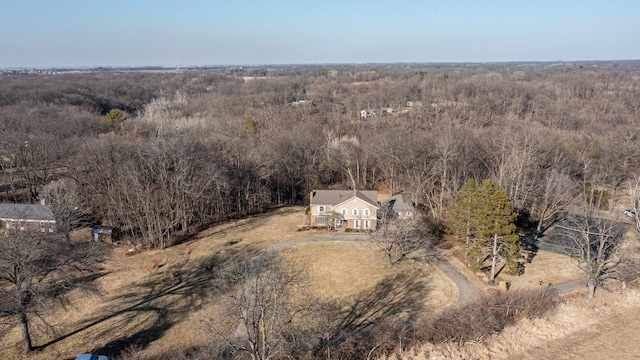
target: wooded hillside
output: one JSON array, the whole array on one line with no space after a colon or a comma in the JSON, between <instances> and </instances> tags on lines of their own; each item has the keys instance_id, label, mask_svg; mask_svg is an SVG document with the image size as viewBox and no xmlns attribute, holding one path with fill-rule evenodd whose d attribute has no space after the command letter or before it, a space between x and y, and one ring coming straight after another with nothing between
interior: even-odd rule
<instances>
[{"instance_id":1,"label":"wooded hillside","mask_svg":"<svg viewBox=\"0 0 640 360\"><path fill-rule=\"evenodd\" d=\"M310 189L343 188L402 190L428 209L432 224L440 224L466 179L491 179L508 195L521 217L534 223L549 220L550 198L582 191L585 186L625 186L627 180L640 173L640 64L633 62L619 63L455 65L369 65L222 68L177 72L97 72L50 74L0 74L0 145L2 201L37 202L45 185L61 178L73 179L79 191L78 205L97 222L115 226L147 247L164 247L211 223L256 213L277 204L305 204ZM377 116L360 119L360 110L377 109ZM120 117L106 116L113 109L121 110ZM383 115L381 109L387 107L394 111Z\"/></svg>"}]
</instances>

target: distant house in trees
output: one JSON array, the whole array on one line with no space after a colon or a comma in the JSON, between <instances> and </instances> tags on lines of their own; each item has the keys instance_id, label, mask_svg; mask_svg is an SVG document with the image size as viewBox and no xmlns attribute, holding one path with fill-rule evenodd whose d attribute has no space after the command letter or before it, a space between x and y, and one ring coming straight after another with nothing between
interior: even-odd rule
<instances>
[{"instance_id":1,"label":"distant house in trees","mask_svg":"<svg viewBox=\"0 0 640 360\"><path fill-rule=\"evenodd\" d=\"M0 206L0 222L3 228L7 230L11 229L39 231L44 232L54 232L56 221L51 207L47 205L35 204L25 204L3 203Z\"/></svg>"},{"instance_id":2,"label":"distant house in trees","mask_svg":"<svg viewBox=\"0 0 640 360\"><path fill-rule=\"evenodd\" d=\"M291 102L291 106L295 106L296 107L313 105L313 101L311 100L299 100Z\"/></svg>"},{"instance_id":3,"label":"distant house in trees","mask_svg":"<svg viewBox=\"0 0 640 360\"><path fill-rule=\"evenodd\" d=\"M375 230L377 225L377 211L379 208L377 201L377 191L339 190L313 190L310 195L310 222L311 226L325 226L336 229L343 228Z\"/></svg>"},{"instance_id":4,"label":"distant house in trees","mask_svg":"<svg viewBox=\"0 0 640 360\"><path fill-rule=\"evenodd\" d=\"M406 102L406 107L421 107L423 104L424 103L420 100L418 100L412 101L410 100Z\"/></svg>"},{"instance_id":5,"label":"distant house in trees","mask_svg":"<svg viewBox=\"0 0 640 360\"><path fill-rule=\"evenodd\" d=\"M384 115L389 115L393 114L393 109L389 107L385 107L381 108L381 114Z\"/></svg>"},{"instance_id":6,"label":"distant house in trees","mask_svg":"<svg viewBox=\"0 0 640 360\"><path fill-rule=\"evenodd\" d=\"M414 219L416 216L416 211L412 201L411 200L408 195L403 194L399 194L391 197L389 201L389 205L392 212L394 218L399 219Z\"/></svg>"},{"instance_id":7,"label":"distant house in trees","mask_svg":"<svg viewBox=\"0 0 640 360\"><path fill-rule=\"evenodd\" d=\"M375 117L377 116L377 110L373 109L364 109L360 111L360 119L365 119Z\"/></svg>"}]
</instances>

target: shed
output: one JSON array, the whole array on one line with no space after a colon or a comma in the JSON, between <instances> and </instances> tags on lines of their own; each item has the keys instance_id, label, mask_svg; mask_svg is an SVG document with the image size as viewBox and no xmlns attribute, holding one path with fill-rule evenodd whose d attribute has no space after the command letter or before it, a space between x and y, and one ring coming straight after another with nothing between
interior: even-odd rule
<instances>
[{"instance_id":1,"label":"shed","mask_svg":"<svg viewBox=\"0 0 640 360\"><path fill-rule=\"evenodd\" d=\"M96 225L92 227L92 238L96 243L105 242L113 243L113 236L114 228L107 226Z\"/></svg>"}]
</instances>

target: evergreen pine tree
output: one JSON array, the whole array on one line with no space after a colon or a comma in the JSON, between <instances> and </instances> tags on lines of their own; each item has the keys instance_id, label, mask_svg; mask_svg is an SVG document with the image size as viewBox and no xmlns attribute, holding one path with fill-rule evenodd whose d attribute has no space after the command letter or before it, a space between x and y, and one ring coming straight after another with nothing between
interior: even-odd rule
<instances>
[{"instance_id":1,"label":"evergreen pine tree","mask_svg":"<svg viewBox=\"0 0 640 360\"><path fill-rule=\"evenodd\" d=\"M458 239L465 242L465 255L469 256L470 250L474 243L479 213L481 205L479 202L480 198L478 184L472 179L468 179L460 190L453 204L453 208L450 214L449 229L449 233Z\"/></svg>"},{"instance_id":2,"label":"evergreen pine tree","mask_svg":"<svg viewBox=\"0 0 640 360\"><path fill-rule=\"evenodd\" d=\"M496 262L500 259L504 260L507 273L517 273L518 267L517 261L519 256L520 248L519 238L515 233L516 228L514 222L517 216L512 210L512 203L507 194L504 190L500 190L492 180L485 180L479 184L470 178L460 190L454 202L454 207L450 213L449 230L452 235L465 243L465 253L469 259L475 259L475 268L481 267L484 260L488 258L492 259L491 282L495 279Z\"/></svg>"},{"instance_id":3,"label":"evergreen pine tree","mask_svg":"<svg viewBox=\"0 0 640 360\"><path fill-rule=\"evenodd\" d=\"M487 216L485 224L486 230L482 231L485 236L490 235L493 241L491 249L492 267L490 279L492 282L495 278L495 272L496 262L498 258L504 259L507 273L517 273L518 268L517 261L520 251L519 237L515 233L516 227L514 223L517 215L512 209L512 202L507 195L506 191L498 189L496 184L490 179L483 181L480 186L484 195L485 203L487 210Z\"/></svg>"}]
</instances>

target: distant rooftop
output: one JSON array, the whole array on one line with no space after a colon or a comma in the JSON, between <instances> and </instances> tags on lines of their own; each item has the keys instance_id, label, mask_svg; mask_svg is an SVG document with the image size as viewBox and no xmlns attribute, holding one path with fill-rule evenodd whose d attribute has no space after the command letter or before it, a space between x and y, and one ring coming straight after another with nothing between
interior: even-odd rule
<instances>
[{"instance_id":1,"label":"distant rooftop","mask_svg":"<svg viewBox=\"0 0 640 360\"><path fill-rule=\"evenodd\" d=\"M28 204L0 203L0 220L19 220L42 221L56 221L51 207L47 205Z\"/></svg>"}]
</instances>

